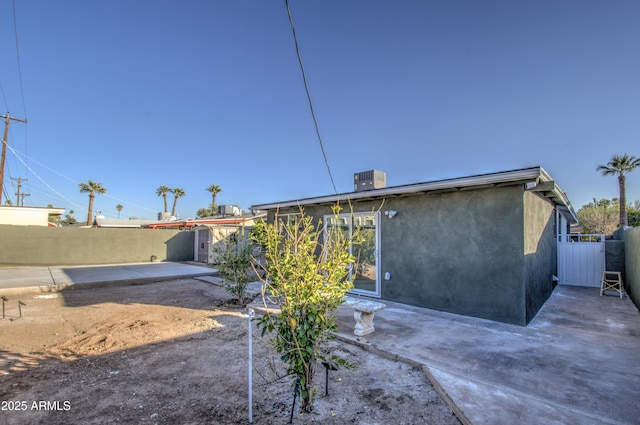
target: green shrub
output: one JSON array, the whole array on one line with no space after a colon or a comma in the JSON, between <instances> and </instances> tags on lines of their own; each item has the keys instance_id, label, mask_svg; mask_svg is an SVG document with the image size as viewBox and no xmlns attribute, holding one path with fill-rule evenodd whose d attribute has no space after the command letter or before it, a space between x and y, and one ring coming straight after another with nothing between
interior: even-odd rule
<instances>
[{"instance_id":1,"label":"green shrub","mask_svg":"<svg viewBox=\"0 0 640 425\"><path fill-rule=\"evenodd\" d=\"M313 383L314 372L320 361L347 367L354 366L343 359L330 355L325 346L326 342L333 338L331 332L337 329L333 313L343 301L345 295L353 286L353 278L349 271L350 267L355 261L349 250L350 242L345 234L336 226L325 240L321 240L321 223L314 227L311 218L303 214L299 220L288 224L280 223L277 216L274 223L259 222L254 229L252 236L254 242L263 248L265 269L263 299L266 305L273 303L279 306L279 314L267 313L256 320L263 337L268 333L276 350L287 367L287 371L293 378L292 386L299 382L298 390L301 398L301 411L312 412L315 390ZM338 207L334 207L334 214L338 214Z\"/></svg>"},{"instance_id":2,"label":"green shrub","mask_svg":"<svg viewBox=\"0 0 640 425\"><path fill-rule=\"evenodd\" d=\"M245 236L244 228L238 228L235 233L226 236L221 233L222 246L215 247L214 251L217 255L215 261L215 266L220 274L223 278L223 286L228 292L237 298L239 305L246 305L246 290L253 272L251 267L252 259L252 251L254 247L249 238Z\"/></svg>"}]
</instances>

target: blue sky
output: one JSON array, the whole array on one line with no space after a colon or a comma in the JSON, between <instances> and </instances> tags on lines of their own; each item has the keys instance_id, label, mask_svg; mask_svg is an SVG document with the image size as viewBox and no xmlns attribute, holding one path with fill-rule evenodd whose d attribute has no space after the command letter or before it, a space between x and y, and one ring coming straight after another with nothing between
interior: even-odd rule
<instances>
[{"instance_id":1,"label":"blue sky","mask_svg":"<svg viewBox=\"0 0 640 425\"><path fill-rule=\"evenodd\" d=\"M117 217L116 204L124 205L121 217L155 218L164 205L155 192L159 185L183 188L187 194L176 203L180 218L190 217L210 203L209 184L221 185L218 204L252 205L333 193L309 110L285 6L283 1L165 1L8 0L0 2L1 110L29 122L11 124L4 191L15 201L15 178L24 178L25 205L73 208L76 218L84 219L89 197L79 192L78 183L94 179L108 189L107 196L97 196L94 207L108 217ZM331 170L339 193L352 191L353 173L377 168L387 173L387 185L391 186L542 165L566 193L576 209L596 198L617 197L617 180L594 171L614 154L640 155L640 1L451 1L291 0L290 4L313 101ZM627 175L628 200L640 200L640 170Z\"/></svg>"}]
</instances>

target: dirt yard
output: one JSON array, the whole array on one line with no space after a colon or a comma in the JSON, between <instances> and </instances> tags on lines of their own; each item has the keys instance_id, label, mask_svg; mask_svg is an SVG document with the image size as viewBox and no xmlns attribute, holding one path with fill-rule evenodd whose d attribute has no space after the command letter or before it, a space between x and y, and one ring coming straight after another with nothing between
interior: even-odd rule
<instances>
[{"instance_id":1,"label":"dirt yard","mask_svg":"<svg viewBox=\"0 0 640 425\"><path fill-rule=\"evenodd\" d=\"M233 306L229 295L220 287L192 279L140 285L80 289L48 294L31 294L11 299L6 306L6 318L0 321L0 424L93 424L116 423L154 424L248 424L248 324L246 310ZM329 395L325 397L325 373L323 367L316 378L318 390L313 414L301 414L297 400L293 424L460 424L421 371L405 364L382 358L346 343L334 342L338 354L359 365L356 369L332 371L329 376ZM283 371L277 368L270 346L253 327L253 424L289 424L293 394L290 377L274 381ZM18 298L25 303L19 319Z\"/></svg>"}]
</instances>

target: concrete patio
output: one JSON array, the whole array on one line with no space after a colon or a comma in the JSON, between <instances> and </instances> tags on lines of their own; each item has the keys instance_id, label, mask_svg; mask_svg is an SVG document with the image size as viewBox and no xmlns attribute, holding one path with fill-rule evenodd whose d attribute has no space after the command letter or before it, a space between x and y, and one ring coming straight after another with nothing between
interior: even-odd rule
<instances>
[{"instance_id":1,"label":"concrete patio","mask_svg":"<svg viewBox=\"0 0 640 425\"><path fill-rule=\"evenodd\" d=\"M353 334L353 309L341 306L338 313L339 337L390 358L395 358L423 367L465 424L640 424L640 314L628 297L621 299L615 296L599 296L599 288L559 286L531 323L523 327L386 302L387 307L375 315L375 332L360 338Z\"/></svg>"}]
</instances>

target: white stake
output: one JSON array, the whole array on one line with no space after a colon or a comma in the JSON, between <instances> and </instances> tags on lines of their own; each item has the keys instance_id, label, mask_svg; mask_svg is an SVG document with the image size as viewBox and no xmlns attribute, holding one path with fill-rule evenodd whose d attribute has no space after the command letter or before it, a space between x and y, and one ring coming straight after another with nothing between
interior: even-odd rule
<instances>
[{"instance_id":1,"label":"white stake","mask_svg":"<svg viewBox=\"0 0 640 425\"><path fill-rule=\"evenodd\" d=\"M255 314L254 309L248 309L248 329L249 333L248 338L248 354L249 358L248 365L248 399L249 419L249 423L252 424L253 423L252 418L252 327L251 322Z\"/></svg>"}]
</instances>

